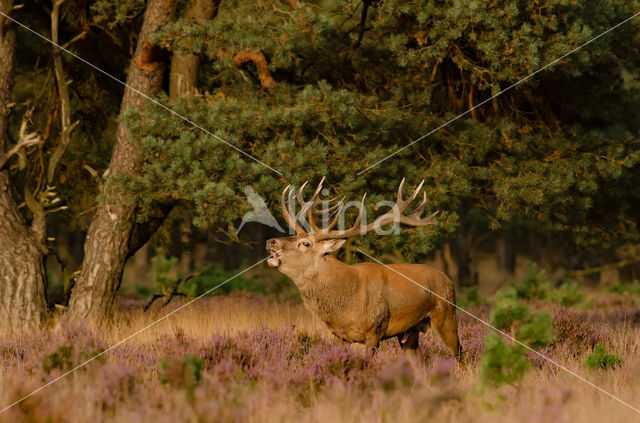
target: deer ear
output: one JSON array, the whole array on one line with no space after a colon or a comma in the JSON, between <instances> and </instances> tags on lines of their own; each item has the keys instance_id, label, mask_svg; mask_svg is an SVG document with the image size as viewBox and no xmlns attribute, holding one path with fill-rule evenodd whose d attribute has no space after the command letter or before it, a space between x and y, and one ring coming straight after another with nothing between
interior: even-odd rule
<instances>
[{"instance_id":1,"label":"deer ear","mask_svg":"<svg viewBox=\"0 0 640 423\"><path fill-rule=\"evenodd\" d=\"M322 240L321 245L323 253L327 253L335 251L342 247L347 240L345 239L333 239L329 240L323 241Z\"/></svg>"}]
</instances>

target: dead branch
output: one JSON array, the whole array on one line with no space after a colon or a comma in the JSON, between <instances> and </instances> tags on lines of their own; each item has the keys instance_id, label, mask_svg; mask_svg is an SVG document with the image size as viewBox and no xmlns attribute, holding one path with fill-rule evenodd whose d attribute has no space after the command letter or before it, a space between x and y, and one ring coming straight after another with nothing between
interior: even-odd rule
<instances>
[{"instance_id":1,"label":"dead branch","mask_svg":"<svg viewBox=\"0 0 640 423\"><path fill-rule=\"evenodd\" d=\"M271 90L275 88L276 84L268 67L266 59L264 55L261 51L256 52L249 49L245 49L234 56L232 63L234 67L239 68L243 67L247 62L253 62L256 68L261 85L261 86L267 90Z\"/></svg>"},{"instance_id":2,"label":"dead branch","mask_svg":"<svg viewBox=\"0 0 640 423\"><path fill-rule=\"evenodd\" d=\"M79 122L71 123L70 119L71 112L70 99L67 80L65 80L62 59L59 54L54 54L54 68L61 105L61 127L60 142L50 159L47 172L47 184L52 184L57 165L69 145L71 138L71 133ZM60 7L65 0L56 0L53 4L53 9L51 13L51 27L52 41L59 45L59 15ZM81 34L69 42L75 42L79 37L81 38L85 36Z\"/></svg>"},{"instance_id":3,"label":"dead branch","mask_svg":"<svg viewBox=\"0 0 640 423\"><path fill-rule=\"evenodd\" d=\"M31 110L28 110L22 118L22 122L20 125L20 131L18 137L18 142L10 150L3 154L0 154L0 170L2 170L9 160L10 158L19 153L25 148L30 146L37 145L42 143L42 138L35 132L31 132L27 133L29 118L31 114Z\"/></svg>"},{"instance_id":4,"label":"dead branch","mask_svg":"<svg viewBox=\"0 0 640 423\"><path fill-rule=\"evenodd\" d=\"M172 289L168 294L164 292L161 294L154 294L150 301L146 304L144 308L144 312L148 311L148 310L157 299L164 298L166 297L166 299L162 306L163 307L167 306L171 302L174 297L178 296L187 297L181 290L188 281L193 278L201 275L203 272L197 272L183 279L178 277Z\"/></svg>"},{"instance_id":5,"label":"dead branch","mask_svg":"<svg viewBox=\"0 0 640 423\"><path fill-rule=\"evenodd\" d=\"M85 38L86 38L87 33L86 29L85 31L83 31L74 37L69 41L66 43L62 45L62 48L66 49L71 45L76 42Z\"/></svg>"},{"instance_id":6,"label":"dead branch","mask_svg":"<svg viewBox=\"0 0 640 423\"><path fill-rule=\"evenodd\" d=\"M1 155L0 156L0 170L2 170L5 165L10 158L14 155L19 153L23 149L29 146L40 144L42 141L40 137L36 132L28 133L26 132L27 128L27 118L25 117L22 122L20 130L20 135L18 143L12 147L9 151Z\"/></svg>"},{"instance_id":7,"label":"dead branch","mask_svg":"<svg viewBox=\"0 0 640 423\"><path fill-rule=\"evenodd\" d=\"M470 83L469 86L468 99L469 107L471 111L471 116L473 120L477 120L477 113L475 108L474 107L473 103L474 91L474 87L472 83Z\"/></svg>"},{"instance_id":8,"label":"dead branch","mask_svg":"<svg viewBox=\"0 0 640 423\"><path fill-rule=\"evenodd\" d=\"M365 30L366 30L366 21L367 17L368 9L371 4L371 0L363 0L363 6L359 28L358 41L357 39L356 47L359 47L363 38Z\"/></svg>"},{"instance_id":9,"label":"dead branch","mask_svg":"<svg viewBox=\"0 0 640 423\"><path fill-rule=\"evenodd\" d=\"M599 273L606 270L616 269L630 265L636 263L640 261L640 257L631 258L622 260L617 262L603 265L586 269L579 269L567 271L567 277L572 278L572 277L587 276L592 274Z\"/></svg>"}]
</instances>

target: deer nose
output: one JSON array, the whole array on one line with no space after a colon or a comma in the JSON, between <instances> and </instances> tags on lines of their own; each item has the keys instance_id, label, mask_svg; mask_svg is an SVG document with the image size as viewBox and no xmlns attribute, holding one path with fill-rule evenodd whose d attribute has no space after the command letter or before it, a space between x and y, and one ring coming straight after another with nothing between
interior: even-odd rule
<instances>
[{"instance_id":1,"label":"deer nose","mask_svg":"<svg viewBox=\"0 0 640 423\"><path fill-rule=\"evenodd\" d=\"M277 245L277 240L275 239L270 239L266 241L266 248L269 249L275 249Z\"/></svg>"}]
</instances>

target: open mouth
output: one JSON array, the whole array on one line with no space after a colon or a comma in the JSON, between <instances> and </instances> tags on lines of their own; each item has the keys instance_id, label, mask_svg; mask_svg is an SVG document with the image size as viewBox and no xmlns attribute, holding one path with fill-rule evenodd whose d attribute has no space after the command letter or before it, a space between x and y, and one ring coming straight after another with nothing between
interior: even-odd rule
<instances>
[{"instance_id":1,"label":"open mouth","mask_svg":"<svg viewBox=\"0 0 640 423\"><path fill-rule=\"evenodd\" d=\"M269 248L269 252L271 252L271 256L267 261L267 262L270 267L279 267L281 263L281 257L278 253L278 251Z\"/></svg>"}]
</instances>

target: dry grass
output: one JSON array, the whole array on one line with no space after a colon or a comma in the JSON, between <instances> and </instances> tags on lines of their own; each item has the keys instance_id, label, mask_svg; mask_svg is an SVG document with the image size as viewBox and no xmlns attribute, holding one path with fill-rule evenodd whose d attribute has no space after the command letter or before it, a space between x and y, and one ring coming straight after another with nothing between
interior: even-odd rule
<instances>
[{"instance_id":1,"label":"dry grass","mask_svg":"<svg viewBox=\"0 0 640 423\"><path fill-rule=\"evenodd\" d=\"M260 327L265 327L281 330L292 327L314 333L330 334L323 323L298 303L280 303L258 296L232 294L228 296L217 296L203 300L198 300L179 311L174 315L149 328L137 336L135 342L147 342L155 340L158 336L169 333L174 333L178 328L189 335L200 338L205 338L215 334L230 336ZM105 338L109 343L113 343L154 322L164 315L176 309L182 304L177 303L163 309L155 307L145 314L138 306L127 311L120 311L115 323L105 333Z\"/></svg>"},{"instance_id":2,"label":"dry grass","mask_svg":"<svg viewBox=\"0 0 640 423\"><path fill-rule=\"evenodd\" d=\"M334 341L322 324L299 304L286 304L246 295L212 297L194 303L97 360L0 415L0 421L136 421L247 421L252 422L309 421L383 422L444 421L595 422L640 420L639 414L554 366L537 363L519 385L492 389L480 383L477 360L463 369L455 369L438 341L424 340L424 347L430 352L427 364L416 369L393 343L387 342L373 359L368 359ZM95 331L62 322L57 328L0 341L1 379L0 400L3 407L64 372L67 368L80 362L92 352L113 344L168 311L158 310L145 314L136 309L120 311L115 325ZM636 407L640 406L640 385L636 382L640 369L640 332L637 322L622 319L614 323L602 321L610 336L610 350L625 359L624 368L611 371L595 371L584 368L584 354L557 356L560 350L549 353L565 366ZM203 358L202 380L190 386L181 360L186 353ZM70 350L68 363L47 372L46 359L65 346ZM170 383L161 384L157 372L166 357L179 363L177 373L169 376ZM471 322L462 322L468 344L479 329Z\"/></svg>"}]
</instances>

